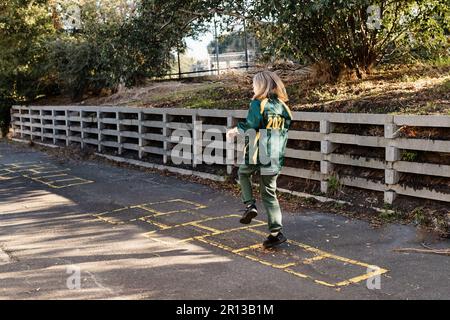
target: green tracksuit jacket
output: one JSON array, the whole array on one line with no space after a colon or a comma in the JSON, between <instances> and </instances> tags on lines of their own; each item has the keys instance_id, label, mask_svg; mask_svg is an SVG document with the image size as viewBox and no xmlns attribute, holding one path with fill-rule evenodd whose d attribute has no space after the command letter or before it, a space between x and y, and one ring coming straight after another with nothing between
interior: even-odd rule
<instances>
[{"instance_id":1,"label":"green tracksuit jacket","mask_svg":"<svg viewBox=\"0 0 450 320\"><path fill-rule=\"evenodd\" d=\"M249 134L246 141L245 164L256 164L261 166L261 173L269 174L278 174L284 164L284 155L288 137L288 132L292 119L292 115L290 109L285 103L278 99L276 95L272 95L267 99L261 101L256 99L251 101L249 111L245 121L238 123L237 127L240 133L248 134L251 129L255 130L256 135Z\"/></svg>"}]
</instances>

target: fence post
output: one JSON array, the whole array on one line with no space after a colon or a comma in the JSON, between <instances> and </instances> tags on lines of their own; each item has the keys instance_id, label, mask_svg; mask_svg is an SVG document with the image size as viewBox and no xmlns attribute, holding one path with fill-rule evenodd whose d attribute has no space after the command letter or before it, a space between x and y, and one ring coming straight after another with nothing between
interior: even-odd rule
<instances>
[{"instance_id":1,"label":"fence post","mask_svg":"<svg viewBox=\"0 0 450 320\"><path fill-rule=\"evenodd\" d=\"M193 168L202 163L202 149L203 151L202 127L201 122L198 121L198 116L195 112L192 116L192 150L193 154L192 163Z\"/></svg>"},{"instance_id":2,"label":"fence post","mask_svg":"<svg viewBox=\"0 0 450 320\"><path fill-rule=\"evenodd\" d=\"M101 153L103 148L102 147L102 130L101 117L100 119L101 114L99 110L97 112L97 127L98 135L97 133L98 148L98 152Z\"/></svg>"},{"instance_id":3,"label":"fence post","mask_svg":"<svg viewBox=\"0 0 450 320\"><path fill-rule=\"evenodd\" d=\"M144 134L143 121L142 123L144 116L143 118L143 113L142 111L138 111L138 124L139 142L139 149L138 153L139 159L142 159L143 155L143 132Z\"/></svg>"},{"instance_id":4,"label":"fence post","mask_svg":"<svg viewBox=\"0 0 450 320\"><path fill-rule=\"evenodd\" d=\"M22 105L19 109L19 113L20 125L20 138L23 139L23 129L24 131L23 126L22 111Z\"/></svg>"},{"instance_id":5,"label":"fence post","mask_svg":"<svg viewBox=\"0 0 450 320\"><path fill-rule=\"evenodd\" d=\"M400 149L394 146L392 142L397 138L398 134L398 126L394 122L394 117L390 115L385 124L384 129L384 135L385 139L388 139L386 145L385 161L386 161L385 175L385 179L386 189L384 193L384 202L388 204L392 204L395 200L396 196L396 192L391 188L398 183L400 177L398 172L394 168L394 163L400 160L401 156Z\"/></svg>"},{"instance_id":6,"label":"fence post","mask_svg":"<svg viewBox=\"0 0 450 320\"><path fill-rule=\"evenodd\" d=\"M52 116L52 120L53 134L53 144L57 145L56 144L56 131L55 124L56 126L55 113L55 109L52 109L51 112Z\"/></svg>"},{"instance_id":7,"label":"fence post","mask_svg":"<svg viewBox=\"0 0 450 320\"><path fill-rule=\"evenodd\" d=\"M31 141L35 140L33 138L34 135L33 134L33 116L31 108L29 111L30 130L30 139Z\"/></svg>"},{"instance_id":8,"label":"fence post","mask_svg":"<svg viewBox=\"0 0 450 320\"><path fill-rule=\"evenodd\" d=\"M330 155L336 148L336 144L332 143L333 142L328 141L328 134L332 133L334 126L330 121L326 120L320 120L320 131L323 135L323 139L321 142L321 151L322 155L320 164L322 177L321 184L321 193L328 193L328 182L331 175L334 169L334 165L330 160Z\"/></svg>"},{"instance_id":9,"label":"fence post","mask_svg":"<svg viewBox=\"0 0 450 320\"><path fill-rule=\"evenodd\" d=\"M85 137L84 130L83 111L81 110L79 111L80 121L81 138L81 149L84 149L85 144L84 141Z\"/></svg>"},{"instance_id":10,"label":"fence post","mask_svg":"<svg viewBox=\"0 0 450 320\"><path fill-rule=\"evenodd\" d=\"M39 115L41 127L40 126L41 132L41 141L44 142L44 124L43 115L43 111L41 108L39 111Z\"/></svg>"},{"instance_id":11,"label":"fence post","mask_svg":"<svg viewBox=\"0 0 450 320\"><path fill-rule=\"evenodd\" d=\"M70 144L70 122L69 117L70 113L68 109L65 110L65 115L66 121L65 119L66 127L66 146L68 147Z\"/></svg>"},{"instance_id":12,"label":"fence post","mask_svg":"<svg viewBox=\"0 0 450 320\"><path fill-rule=\"evenodd\" d=\"M163 144L163 163L166 164L167 164L168 160L169 144L168 139L169 141L169 127L168 129L169 116L165 111L162 116L163 126L162 130L163 132L163 139L164 137Z\"/></svg>"},{"instance_id":13,"label":"fence post","mask_svg":"<svg viewBox=\"0 0 450 320\"><path fill-rule=\"evenodd\" d=\"M233 166L235 162L235 146L234 139L232 140L228 140L230 139L226 138L226 145L225 143L226 149L226 154L227 174L231 175L233 170ZM227 119L227 129L233 128L235 121L233 117L233 116L228 116Z\"/></svg>"},{"instance_id":14,"label":"fence post","mask_svg":"<svg viewBox=\"0 0 450 320\"><path fill-rule=\"evenodd\" d=\"M120 124L120 114L117 110L116 114L116 118L117 124L116 123L117 128L118 136L117 134L118 150L118 155L121 155L123 150L122 145L121 129Z\"/></svg>"}]
</instances>

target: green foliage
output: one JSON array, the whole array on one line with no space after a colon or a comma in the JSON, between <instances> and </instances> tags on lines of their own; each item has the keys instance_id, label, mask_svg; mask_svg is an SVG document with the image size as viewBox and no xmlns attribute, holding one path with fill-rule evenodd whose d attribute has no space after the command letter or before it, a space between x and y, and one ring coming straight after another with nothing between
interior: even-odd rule
<instances>
[{"instance_id":1,"label":"green foliage","mask_svg":"<svg viewBox=\"0 0 450 320\"><path fill-rule=\"evenodd\" d=\"M414 50L419 56L421 50L432 52L441 47L445 50L445 30L448 26L449 5L446 0L425 1L421 0L388 1L372 0L338 0L304 1L300 2L280 0L255 1L252 14L254 18L253 27L265 50L265 54L271 57L289 58L304 62L325 62L329 67L332 74L336 76L346 69L353 70L360 77L384 59L404 55ZM371 21L372 12L369 16L368 8L375 5L380 8L381 26L366 23Z\"/></svg>"},{"instance_id":2,"label":"green foliage","mask_svg":"<svg viewBox=\"0 0 450 320\"><path fill-rule=\"evenodd\" d=\"M379 216L383 221L387 222L391 222L395 221L400 218L400 216L398 212L384 208L380 214L380 216Z\"/></svg>"},{"instance_id":3,"label":"green foliage","mask_svg":"<svg viewBox=\"0 0 450 320\"><path fill-rule=\"evenodd\" d=\"M5 0L0 5L0 92L20 102L31 101L41 96L66 91L75 100L81 99L86 90L97 92L103 88L114 88L121 83L130 86L142 83L146 78L164 75L170 68L174 59L173 50L177 48L182 51L185 46L183 37L194 36L203 29L203 23L212 20L212 10L225 1L181 1L147 0L132 2L124 0L102 1L100 7L98 0L83 0L83 6L79 17L71 17L70 21L78 19L79 23L71 24L64 18L77 1L65 0L56 2L48 0Z\"/></svg>"},{"instance_id":4,"label":"green foliage","mask_svg":"<svg viewBox=\"0 0 450 320\"><path fill-rule=\"evenodd\" d=\"M414 218L415 223L419 225L427 225L429 222L429 217L427 217L426 212L425 212L423 207L417 207L419 208L415 208L412 212L412 214Z\"/></svg>"},{"instance_id":5,"label":"green foliage","mask_svg":"<svg viewBox=\"0 0 450 320\"><path fill-rule=\"evenodd\" d=\"M116 89L120 83L129 86L141 84L146 79L163 75L170 70L174 60L174 49L185 50L185 37L195 37L209 26L217 14L221 16L220 25L230 27L232 23L246 19L249 27L249 33L255 36L265 56L273 58L288 58L303 62L324 62L335 76L347 69L354 70L359 77L383 60L408 57L423 58L441 61L448 59L449 7L446 0L405 0L401 1L361 0L316 1L254 0L245 1L201 0L182 1L174 0L112 0L106 1L84 0L79 23L76 29L69 27L63 13L76 1L70 0L3 0L0 4L0 97L19 103L30 102L40 97L66 91L75 100L81 99L86 91L97 92L104 88ZM220 52L244 49L241 33L231 33L220 40ZM367 24L369 16L367 9L370 5L378 5L381 9L381 29L371 29ZM206 101L199 101L193 106L204 106ZM251 50L253 42L250 38L248 42ZM214 52L214 47L210 45L210 52Z\"/></svg>"},{"instance_id":6,"label":"green foliage","mask_svg":"<svg viewBox=\"0 0 450 320\"><path fill-rule=\"evenodd\" d=\"M412 162L416 161L417 157L418 157L418 153L413 151L404 151L402 154L402 160L405 161Z\"/></svg>"},{"instance_id":7,"label":"green foliage","mask_svg":"<svg viewBox=\"0 0 450 320\"><path fill-rule=\"evenodd\" d=\"M48 9L47 1L43 0L3 0L0 5L0 96L6 99L12 99L16 101L26 101L34 99L42 92L49 90L49 80L43 71L43 64L46 54L45 44L54 31L52 26L51 15Z\"/></svg>"},{"instance_id":8,"label":"green foliage","mask_svg":"<svg viewBox=\"0 0 450 320\"><path fill-rule=\"evenodd\" d=\"M328 181L328 193L331 194L335 194L340 190L341 186L341 184L337 176L331 176Z\"/></svg>"},{"instance_id":9,"label":"green foliage","mask_svg":"<svg viewBox=\"0 0 450 320\"><path fill-rule=\"evenodd\" d=\"M174 60L173 51L178 48L182 52L185 46L183 37L192 36L202 30L202 25L196 22L207 18L197 16L197 11L205 5L203 1L191 1L187 2L156 0L139 1L136 8L130 8L120 11L116 10L117 2L103 3L100 11L102 19L98 19L99 9L95 0L89 0L84 4L81 17L82 29L70 34L64 33L49 45L50 56L48 70L56 74L59 81L66 90L70 92L73 99L78 100L82 98L84 91L89 90L96 92L103 88L114 88L121 83L130 86L142 84L147 78L163 76L170 70Z\"/></svg>"}]
</instances>

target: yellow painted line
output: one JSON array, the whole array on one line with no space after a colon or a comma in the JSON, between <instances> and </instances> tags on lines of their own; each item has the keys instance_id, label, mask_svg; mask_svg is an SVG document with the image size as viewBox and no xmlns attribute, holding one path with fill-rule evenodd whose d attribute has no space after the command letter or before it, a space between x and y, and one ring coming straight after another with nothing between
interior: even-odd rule
<instances>
[{"instance_id":1,"label":"yellow painted line","mask_svg":"<svg viewBox=\"0 0 450 320\"><path fill-rule=\"evenodd\" d=\"M101 216L106 214L118 212L127 210L128 209L133 208L131 207L123 207L121 208L120 208L104 212L96 214L92 214L95 216Z\"/></svg>"},{"instance_id":2,"label":"yellow painted line","mask_svg":"<svg viewBox=\"0 0 450 320\"><path fill-rule=\"evenodd\" d=\"M329 282L319 280L313 279L315 283L323 285L329 287L336 287L336 284L328 283Z\"/></svg>"},{"instance_id":3,"label":"yellow painted line","mask_svg":"<svg viewBox=\"0 0 450 320\"><path fill-rule=\"evenodd\" d=\"M302 274L298 272L294 271L290 269L284 269L286 270L282 270L288 273L292 274L301 278L310 278L310 277L304 274Z\"/></svg>"},{"instance_id":4,"label":"yellow painted line","mask_svg":"<svg viewBox=\"0 0 450 320\"><path fill-rule=\"evenodd\" d=\"M206 240L205 238L201 238L197 239L197 240L204 243L209 244L222 249L229 252L232 252L233 250L232 248L227 246L210 240Z\"/></svg>"},{"instance_id":5,"label":"yellow painted line","mask_svg":"<svg viewBox=\"0 0 450 320\"><path fill-rule=\"evenodd\" d=\"M191 227L192 226L198 227L211 232L216 233L216 234L221 232L222 231L211 227L204 226L196 223L191 223Z\"/></svg>"},{"instance_id":6,"label":"yellow painted line","mask_svg":"<svg viewBox=\"0 0 450 320\"><path fill-rule=\"evenodd\" d=\"M187 226L194 224L212 221L230 217L234 217L237 215L228 215L224 216L207 218L206 218L199 220L192 221L170 226L172 228L176 228L180 227ZM149 220L154 221L153 218L157 215L153 215L153 216L144 217ZM220 230L216 230L219 231L220 233Z\"/></svg>"},{"instance_id":7,"label":"yellow painted line","mask_svg":"<svg viewBox=\"0 0 450 320\"><path fill-rule=\"evenodd\" d=\"M290 269L286 268L288 269L284 269L283 271L298 277L311 280L316 283L322 285L329 287L336 287L336 284L328 283L328 282L315 279L308 275L294 271L295 270Z\"/></svg>"},{"instance_id":8,"label":"yellow painted line","mask_svg":"<svg viewBox=\"0 0 450 320\"><path fill-rule=\"evenodd\" d=\"M375 266L362 262L346 258L329 253L323 251L301 243L297 242L293 240L288 240L287 242L292 244L303 248L311 252L318 254L318 257L308 259L316 261L326 258L332 259L349 264L368 268L369 267L375 267ZM374 276L383 274L388 272L388 270L378 267L375 268L380 268L377 271L361 275L348 280L345 280L335 284L331 284L324 281L316 280L312 278L316 283L328 286L344 286L353 283L357 283L368 279ZM257 230L248 229L250 231L259 234L265 235L264 233ZM295 270L289 273L295 274Z\"/></svg>"},{"instance_id":9,"label":"yellow painted line","mask_svg":"<svg viewBox=\"0 0 450 320\"><path fill-rule=\"evenodd\" d=\"M245 251L254 249L259 248L263 247L262 246L262 244L256 244L254 245L253 245L246 247L241 248L233 250L233 253L239 253Z\"/></svg>"},{"instance_id":10,"label":"yellow painted line","mask_svg":"<svg viewBox=\"0 0 450 320\"><path fill-rule=\"evenodd\" d=\"M78 183L74 183L66 185L61 186L57 186L49 184L49 186L52 186L50 187L58 189L74 186L87 184L94 183L94 181L85 180L85 181Z\"/></svg>"},{"instance_id":11,"label":"yellow painted line","mask_svg":"<svg viewBox=\"0 0 450 320\"><path fill-rule=\"evenodd\" d=\"M53 187L55 187L49 184L49 183L39 179L31 177L29 177L30 179L37 182L42 183L48 186Z\"/></svg>"},{"instance_id":12,"label":"yellow painted line","mask_svg":"<svg viewBox=\"0 0 450 320\"><path fill-rule=\"evenodd\" d=\"M47 164L31 162L26 166L19 166L19 163L13 164L20 172L31 171L31 174L22 174L22 176L44 184L52 188L58 189L83 184L92 183L95 181L88 180L74 176L70 179L62 179L50 181L43 181L42 179L57 177L70 176L64 172L72 171L68 168L61 168L57 166L51 164ZM71 181L75 181L78 180L82 182L68 184L61 186L54 185L54 183L60 182Z\"/></svg>"},{"instance_id":13,"label":"yellow painted line","mask_svg":"<svg viewBox=\"0 0 450 320\"><path fill-rule=\"evenodd\" d=\"M172 245L177 243L179 242L168 242L155 237L151 237L146 235L148 234L143 234L143 236L156 242L157 242L167 245Z\"/></svg>"},{"instance_id":14,"label":"yellow painted line","mask_svg":"<svg viewBox=\"0 0 450 320\"><path fill-rule=\"evenodd\" d=\"M162 230L157 230L149 232L146 234L150 234L158 232L158 231L172 229L172 227L149 219L143 218L139 218L139 220L147 223L152 224L160 228Z\"/></svg>"},{"instance_id":15,"label":"yellow painted line","mask_svg":"<svg viewBox=\"0 0 450 320\"><path fill-rule=\"evenodd\" d=\"M42 174L55 173L59 173L71 171L70 169L59 169L57 170L41 171L35 171L36 174Z\"/></svg>"},{"instance_id":16,"label":"yellow painted line","mask_svg":"<svg viewBox=\"0 0 450 320\"><path fill-rule=\"evenodd\" d=\"M89 180L85 180L85 179L73 176L71 178L55 180L50 180L49 183L54 183L70 181L79 180L80 180L84 182ZM68 176L70 177L69 174ZM41 177L40 179L42 179Z\"/></svg>"},{"instance_id":17,"label":"yellow painted line","mask_svg":"<svg viewBox=\"0 0 450 320\"><path fill-rule=\"evenodd\" d=\"M266 225L265 221L264 223L263 221L262 223L249 226L240 227L229 229L222 230L218 230L211 236L215 235L219 235L222 234L236 231L245 230L256 227ZM238 217L240 217L239 215ZM253 221L255 221L254 219Z\"/></svg>"},{"instance_id":18,"label":"yellow painted line","mask_svg":"<svg viewBox=\"0 0 450 320\"><path fill-rule=\"evenodd\" d=\"M272 267L276 269L282 269L295 265L295 263L290 263L282 265L278 264L275 264L255 256L241 253L242 252L236 252L236 250L230 247L209 239L206 239L206 237L202 237L204 238L197 239L197 240L222 249L229 252L248 259L253 261L258 262L264 265Z\"/></svg>"},{"instance_id":19,"label":"yellow painted line","mask_svg":"<svg viewBox=\"0 0 450 320\"><path fill-rule=\"evenodd\" d=\"M367 268L371 266L369 264L354 260L335 255L310 246L293 240L288 240L287 242L294 245L298 246L308 251L315 253L320 256L321 255L327 255L329 259L330 258L336 260L350 264L361 266ZM249 229L249 231L262 235L267 235L259 230L255 230Z\"/></svg>"},{"instance_id":20,"label":"yellow painted line","mask_svg":"<svg viewBox=\"0 0 450 320\"><path fill-rule=\"evenodd\" d=\"M136 207L138 207L146 211L151 213L156 216L158 214L157 211L149 209L150 208L147 208L143 205L139 205Z\"/></svg>"},{"instance_id":21,"label":"yellow painted line","mask_svg":"<svg viewBox=\"0 0 450 320\"><path fill-rule=\"evenodd\" d=\"M4 165L14 166L19 167L17 166L28 165L34 165L43 164L39 162L17 162L13 163L6 164Z\"/></svg>"},{"instance_id":22,"label":"yellow painted line","mask_svg":"<svg viewBox=\"0 0 450 320\"><path fill-rule=\"evenodd\" d=\"M209 234L201 235L183 239L181 239L177 242L187 242L195 240L199 240L214 236L232 232L235 231L245 230L254 227L267 224L261 221L261 225L254 225L236 228L223 230L219 230L214 228L210 228L205 226L202 226L198 223L211 221L231 217L241 217L238 215L232 214L230 215L223 216L217 217L213 217L201 220L189 222L172 226L170 226L157 222L153 220L153 216L145 217L145 221L154 224L162 229L160 230L165 230L183 227L186 226L193 226L198 227L210 232ZM157 230L146 233L146 235L155 234L159 231Z\"/></svg>"},{"instance_id":23,"label":"yellow painted line","mask_svg":"<svg viewBox=\"0 0 450 320\"><path fill-rule=\"evenodd\" d=\"M365 274L347 280L341 281L343 282L336 283L336 286L343 286L348 285L353 283L357 283L368 279L370 278L384 274L388 272L388 270L378 267L377 266L378 270Z\"/></svg>"},{"instance_id":24,"label":"yellow painted line","mask_svg":"<svg viewBox=\"0 0 450 320\"><path fill-rule=\"evenodd\" d=\"M187 242L195 240L199 240L213 236L227 233L235 231L243 230L254 227L259 225L255 225L224 230L220 230L199 225L198 223L202 222L206 222L231 217L241 217L238 215L232 214L224 216L217 217L213 217L201 220L189 222L172 226L169 226L155 221L151 218L154 216L144 217L146 222L152 223L161 228L161 230L165 230L177 228L185 226L192 226L199 227L203 229L212 232L209 234L201 235L183 239L181 239L177 242ZM145 235L148 236L153 234L157 234L158 230L157 230L146 233ZM264 225L266 223L261 221Z\"/></svg>"},{"instance_id":25,"label":"yellow painted line","mask_svg":"<svg viewBox=\"0 0 450 320\"><path fill-rule=\"evenodd\" d=\"M234 214L216 217L212 217L170 226L153 220L156 215L139 218L140 220L154 225L161 229L142 234L146 237L158 242L170 245L192 241L196 240L201 242L221 249L231 253L273 268L282 270L297 277L311 280L317 284L329 287L338 287L360 282L368 279L372 277L386 273L388 270L377 267L358 261L335 255L293 240L288 240L288 243L299 247L309 252L316 254L317 256L298 262L294 262L283 264L275 264L256 256L247 253L247 251L261 247L261 243L237 249L235 249L211 239L212 236L219 235L242 230L248 230L256 234L266 236L264 232L252 228L267 224L257 219L258 224L242 227L222 230L202 225L205 222L241 216ZM310 264L325 259L331 259L357 266L379 268L378 270L336 283L332 283L312 278L314 277L289 269L292 267L301 264ZM165 241L155 236L159 231L182 227L184 226L194 226L210 232L208 234L196 236L172 242ZM122 211L127 209L138 208L154 213L158 211L142 207L150 204L143 205L132 206L109 211L102 214L104 214ZM187 209L170 212L164 212L160 215L188 211L193 209ZM179 201L181 199L171 199L173 200L151 203L155 204ZM106 219L102 219L107 222L112 223ZM115 224L124 224L124 222L116 223ZM184 202L193 203L186 201L182 201Z\"/></svg>"},{"instance_id":26,"label":"yellow painted line","mask_svg":"<svg viewBox=\"0 0 450 320\"><path fill-rule=\"evenodd\" d=\"M28 170L36 173L39 173L40 171L46 169L44 170L54 169L58 169L57 167L49 168L51 167L40 166L37 166L33 167L27 168L30 169Z\"/></svg>"},{"instance_id":27,"label":"yellow painted line","mask_svg":"<svg viewBox=\"0 0 450 320\"><path fill-rule=\"evenodd\" d=\"M104 218L100 216L94 216L98 219L102 221L106 222L110 224L117 225L121 225L125 223L121 221L115 221L105 218Z\"/></svg>"},{"instance_id":28,"label":"yellow painted line","mask_svg":"<svg viewBox=\"0 0 450 320\"><path fill-rule=\"evenodd\" d=\"M55 174L44 176L37 176L33 178L36 178L40 179L47 178L51 178L56 177L67 176L69 175L65 173L63 174Z\"/></svg>"},{"instance_id":29,"label":"yellow painted line","mask_svg":"<svg viewBox=\"0 0 450 320\"><path fill-rule=\"evenodd\" d=\"M8 169L12 172L17 173L21 174L19 173L30 171L30 169L18 168L12 168L14 169Z\"/></svg>"},{"instance_id":30,"label":"yellow painted line","mask_svg":"<svg viewBox=\"0 0 450 320\"><path fill-rule=\"evenodd\" d=\"M331 256L328 254L324 254L322 255L321 255L314 257L306 259L301 262L304 264L311 264L315 262L315 261L319 261L327 258Z\"/></svg>"},{"instance_id":31,"label":"yellow painted line","mask_svg":"<svg viewBox=\"0 0 450 320\"><path fill-rule=\"evenodd\" d=\"M181 212L185 212L193 210L197 210L206 208L208 207L202 204L190 201L183 199L169 199L171 200L160 201L158 202L148 203L141 205L143 209L153 213L157 215L162 215L176 213ZM180 202L193 205L195 207L193 208L189 208L185 209L175 210L163 212L157 210L150 207L148 206L154 205L170 203L174 203L172 202Z\"/></svg>"},{"instance_id":32,"label":"yellow painted line","mask_svg":"<svg viewBox=\"0 0 450 320\"><path fill-rule=\"evenodd\" d=\"M200 203L195 202L183 199L174 199L169 202L181 202L193 205L197 207L199 209L207 208L207 206Z\"/></svg>"},{"instance_id":33,"label":"yellow painted line","mask_svg":"<svg viewBox=\"0 0 450 320\"><path fill-rule=\"evenodd\" d=\"M147 216L149 217L145 217L146 221L150 221L151 223L164 225L166 227L163 229L168 229L177 228L185 226L191 226L195 224L196 223L205 222L219 219L228 216L219 217L205 218L207 219L198 220L170 226L157 222L153 219L152 220L153 216ZM155 232L157 231L152 231Z\"/></svg>"}]
</instances>

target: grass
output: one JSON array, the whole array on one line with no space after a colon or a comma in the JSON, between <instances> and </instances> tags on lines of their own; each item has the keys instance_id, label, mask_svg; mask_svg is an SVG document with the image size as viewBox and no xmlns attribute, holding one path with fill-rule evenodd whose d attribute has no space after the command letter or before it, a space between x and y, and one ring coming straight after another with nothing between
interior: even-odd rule
<instances>
[{"instance_id":1,"label":"grass","mask_svg":"<svg viewBox=\"0 0 450 320\"><path fill-rule=\"evenodd\" d=\"M386 223L397 221L402 219L401 214L398 212L389 208L388 206L384 206L383 210L380 212L379 217L383 222L388 222Z\"/></svg>"},{"instance_id":2,"label":"grass","mask_svg":"<svg viewBox=\"0 0 450 320\"><path fill-rule=\"evenodd\" d=\"M414 218L415 223L418 225L424 225L428 223L429 218L422 207L417 207L419 208L415 208L412 212L412 214Z\"/></svg>"},{"instance_id":3,"label":"grass","mask_svg":"<svg viewBox=\"0 0 450 320\"><path fill-rule=\"evenodd\" d=\"M328 181L328 193L332 195L337 193L340 190L341 186L339 179L335 176L331 176Z\"/></svg>"}]
</instances>

